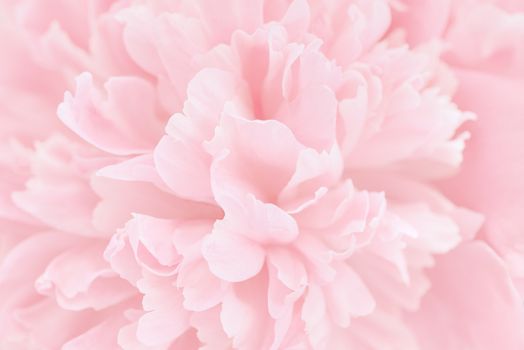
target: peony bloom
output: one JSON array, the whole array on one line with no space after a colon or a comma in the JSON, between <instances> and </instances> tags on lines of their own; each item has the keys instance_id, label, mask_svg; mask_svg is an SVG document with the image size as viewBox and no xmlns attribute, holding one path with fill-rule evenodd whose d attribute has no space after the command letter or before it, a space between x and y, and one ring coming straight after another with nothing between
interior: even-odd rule
<instances>
[{"instance_id":1,"label":"peony bloom","mask_svg":"<svg viewBox=\"0 0 524 350\"><path fill-rule=\"evenodd\" d=\"M524 251L521 230L520 152L522 104L512 93L522 89L524 8L518 1L449 0L440 2L400 0L287 0L213 1L85 0L79 1L1 0L0 115L0 176L0 240L0 347L8 349L243 349L482 350L524 348Z\"/></svg>"}]
</instances>

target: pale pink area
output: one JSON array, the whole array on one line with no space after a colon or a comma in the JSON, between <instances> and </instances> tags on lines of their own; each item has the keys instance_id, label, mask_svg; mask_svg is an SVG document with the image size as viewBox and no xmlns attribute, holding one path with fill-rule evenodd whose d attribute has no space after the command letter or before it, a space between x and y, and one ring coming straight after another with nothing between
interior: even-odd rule
<instances>
[{"instance_id":1,"label":"pale pink area","mask_svg":"<svg viewBox=\"0 0 524 350\"><path fill-rule=\"evenodd\" d=\"M515 91L524 90L524 80L518 81L481 72L461 70L458 74L462 82L458 90L457 99L464 107L476 111L479 116L478 122L467 126L473 135L470 145L465 154L465 160L462 170L456 177L445 184L446 191L454 198L465 205L485 213L486 219L484 238L497 250L508 264L512 272L519 280L524 277L522 263L524 255L522 229L522 194L524 189L520 181L524 168L520 160L524 155L520 146L523 139L523 130L524 103ZM497 89L483 90L478 86L497 86ZM518 281L519 285L522 291L522 282Z\"/></svg>"},{"instance_id":2,"label":"pale pink area","mask_svg":"<svg viewBox=\"0 0 524 350\"><path fill-rule=\"evenodd\" d=\"M524 106L517 92L524 91L524 8L519 1L475 0L423 1L399 0L228 0L224 1L82 0L1 0L5 18L0 33L0 349L209 349L483 350L524 348L524 316L520 292L524 291L524 241L522 237L522 121Z\"/></svg>"},{"instance_id":3,"label":"pale pink area","mask_svg":"<svg viewBox=\"0 0 524 350\"><path fill-rule=\"evenodd\" d=\"M461 2L463 0L444 0L440 1L424 0L401 0L396 2L397 4L394 9L393 20L393 25L395 28L403 31L408 42L412 45L418 45L431 40L438 40L444 33L449 23L453 3Z\"/></svg>"},{"instance_id":4,"label":"pale pink area","mask_svg":"<svg viewBox=\"0 0 524 350\"><path fill-rule=\"evenodd\" d=\"M396 29L404 30L410 42L418 44L432 35L433 39L442 41L447 47L444 57L454 71L458 89L455 99L460 108L474 112L477 116L476 123L467 123L464 127L472 136L464 155L464 162L458 175L442 183L442 187L450 198L484 214L486 219L482 236L505 260L518 287L522 292L522 226L520 212L522 208L520 176L522 172L520 145L523 127L521 121L524 110L519 94L524 88L523 53L524 5L521 1L487 0L478 1L464 0L426 4L418 1L414 11L399 5L394 16ZM424 30L410 30L412 25ZM410 4L406 0L401 4Z\"/></svg>"},{"instance_id":5,"label":"pale pink area","mask_svg":"<svg viewBox=\"0 0 524 350\"><path fill-rule=\"evenodd\" d=\"M423 349L462 349L466 348L479 349L491 349L500 347L506 349L521 349L524 344L524 336L520 328L524 315L521 308L514 308L521 303L521 298L512 286L510 277L502 261L483 242L466 243L448 255L437 258L436 265L428 274L433 286L425 297L417 313L409 317L409 321L418 331ZM479 269L476 274L471 274L471 265ZM477 307L480 303L485 307ZM469 283L462 283L465 279Z\"/></svg>"},{"instance_id":6,"label":"pale pink area","mask_svg":"<svg viewBox=\"0 0 524 350\"><path fill-rule=\"evenodd\" d=\"M523 42L524 34L524 7L518 12L507 11L503 8L489 3L497 1L486 1L486 3L474 4L465 4L456 8L454 15L454 21L450 26L446 34L446 39L449 44L449 53L447 59L453 66L493 73L499 76L509 76L513 78L521 79L524 75L524 46ZM467 40L473 35L478 36L479 40Z\"/></svg>"}]
</instances>

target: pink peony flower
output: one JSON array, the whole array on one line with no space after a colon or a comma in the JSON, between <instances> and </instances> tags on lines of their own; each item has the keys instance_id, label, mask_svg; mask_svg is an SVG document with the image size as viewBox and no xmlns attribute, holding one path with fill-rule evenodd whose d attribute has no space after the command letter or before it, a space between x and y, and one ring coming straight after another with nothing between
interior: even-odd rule
<instances>
[{"instance_id":1,"label":"pink peony flower","mask_svg":"<svg viewBox=\"0 0 524 350\"><path fill-rule=\"evenodd\" d=\"M0 113L0 222L0 349L244 349L483 350L524 348L524 256L521 217L520 145L523 107L515 92L523 89L524 6L518 1L450 0L441 2L398 0L151 1L147 0L84 1L1 0Z\"/></svg>"}]
</instances>

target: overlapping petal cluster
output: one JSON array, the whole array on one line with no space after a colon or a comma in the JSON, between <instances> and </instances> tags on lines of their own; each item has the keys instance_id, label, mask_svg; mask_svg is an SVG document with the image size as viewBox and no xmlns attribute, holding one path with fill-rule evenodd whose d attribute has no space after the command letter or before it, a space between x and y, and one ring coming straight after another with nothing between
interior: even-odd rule
<instances>
[{"instance_id":1,"label":"overlapping petal cluster","mask_svg":"<svg viewBox=\"0 0 524 350\"><path fill-rule=\"evenodd\" d=\"M505 99L506 86L523 85L524 7L517 1L461 1L309 0L150 0L1 0L6 17L1 23L0 92L0 234L0 347L10 349L316 349L406 350L524 348L524 312L518 288L524 274L522 229L511 192L494 169L496 148L484 159L483 147L507 136L517 141L522 129L500 133L491 109ZM492 79L505 90L492 102L483 90ZM521 189L520 169L511 165L514 142L504 164ZM521 100L511 101L507 120L522 124L515 116L524 111Z\"/></svg>"}]
</instances>

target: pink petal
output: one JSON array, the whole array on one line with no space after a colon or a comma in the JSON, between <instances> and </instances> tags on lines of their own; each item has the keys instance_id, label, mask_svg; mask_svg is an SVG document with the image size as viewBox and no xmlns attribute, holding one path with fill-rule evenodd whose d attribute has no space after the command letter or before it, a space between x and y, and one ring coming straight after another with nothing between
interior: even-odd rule
<instances>
[{"instance_id":1,"label":"pink petal","mask_svg":"<svg viewBox=\"0 0 524 350\"><path fill-rule=\"evenodd\" d=\"M105 85L107 93L107 100L103 99L100 91L95 88L92 76L88 73L84 73L77 78L77 86L75 96L67 92L63 102L58 109L58 114L61 120L71 129L88 142L103 150L114 154L123 155L144 152L152 148L160 130L155 110L155 98L153 89L147 82L138 78L120 77L110 79ZM130 101L135 101L135 105L133 105Z\"/></svg>"},{"instance_id":2,"label":"pink petal","mask_svg":"<svg viewBox=\"0 0 524 350\"><path fill-rule=\"evenodd\" d=\"M242 236L224 232L215 228L214 232L206 237L203 242L202 253L208 264L211 272L220 279L231 282L237 282L246 280L256 275L261 270L265 260L265 253L264 249L254 242Z\"/></svg>"},{"instance_id":3,"label":"pink petal","mask_svg":"<svg viewBox=\"0 0 524 350\"><path fill-rule=\"evenodd\" d=\"M274 204L261 202L252 195L247 194L244 198L228 197L224 195L220 197L219 201L223 204L225 215L224 219L216 223L216 227L225 232L234 233L262 244L282 244L289 243L296 239L299 233L299 229L294 218Z\"/></svg>"},{"instance_id":4,"label":"pink petal","mask_svg":"<svg viewBox=\"0 0 524 350\"><path fill-rule=\"evenodd\" d=\"M438 258L436 267L428 273L433 287L423 300L420 310L410 317L412 327L416 330L421 346L426 349L459 349L474 348L478 350L500 348L520 350L524 345L524 335L523 328L524 316L521 311L522 302L514 288L502 262L484 243L476 242L461 246L451 253ZM471 273L471 266L477 267L476 273Z\"/></svg>"},{"instance_id":5,"label":"pink petal","mask_svg":"<svg viewBox=\"0 0 524 350\"><path fill-rule=\"evenodd\" d=\"M279 112L276 119L287 125L290 129L294 131L295 137L303 144L309 147L319 150L328 150L333 146L333 142L335 135L335 129L337 109L337 101L334 93L328 88L323 85L318 87L312 87L304 91L289 105L289 109Z\"/></svg>"},{"instance_id":6,"label":"pink petal","mask_svg":"<svg viewBox=\"0 0 524 350\"><path fill-rule=\"evenodd\" d=\"M258 120L250 121L228 116L224 116L213 140L208 147L215 155L211 171L213 193L216 199L224 192L233 195L242 196L248 193L254 194L258 199L268 202L275 198L292 176L299 153L302 147L296 140L293 134L285 125L273 120L264 121Z\"/></svg>"},{"instance_id":7,"label":"pink petal","mask_svg":"<svg viewBox=\"0 0 524 350\"><path fill-rule=\"evenodd\" d=\"M134 291L127 282L118 278L101 257L102 247L96 245L69 250L53 259L44 272L35 282L36 289L43 294L54 294L60 307L71 310L79 310L87 308L102 309L117 304L133 295Z\"/></svg>"},{"instance_id":8,"label":"pink petal","mask_svg":"<svg viewBox=\"0 0 524 350\"><path fill-rule=\"evenodd\" d=\"M327 305L331 316L334 322L342 327L348 327L351 317L356 317L368 315L375 309L375 300L366 286L359 276L349 266L340 265L337 269L335 279L331 285L325 289Z\"/></svg>"},{"instance_id":9,"label":"pink petal","mask_svg":"<svg viewBox=\"0 0 524 350\"><path fill-rule=\"evenodd\" d=\"M205 260L199 259L198 261L183 264L180 269L177 280L177 286L183 289L184 302L184 306L187 310L198 311L203 311L211 308L219 303L222 299L226 289L226 285L210 272L208 265Z\"/></svg>"}]
</instances>

